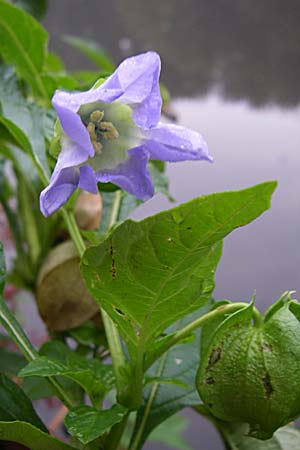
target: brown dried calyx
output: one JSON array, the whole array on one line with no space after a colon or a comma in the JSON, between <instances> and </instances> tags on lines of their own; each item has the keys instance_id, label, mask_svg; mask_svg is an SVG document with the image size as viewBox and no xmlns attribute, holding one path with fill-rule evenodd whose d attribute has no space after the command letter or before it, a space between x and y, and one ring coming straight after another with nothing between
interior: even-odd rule
<instances>
[{"instance_id":1,"label":"brown dried calyx","mask_svg":"<svg viewBox=\"0 0 300 450\"><path fill-rule=\"evenodd\" d=\"M98 306L88 291L80 274L79 259L76 249L70 240L59 245L51 250L43 264L38 277L36 291L36 300L40 315L50 331L62 331L79 326L86 321L92 318L99 310Z\"/></svg>"}]
</instances>

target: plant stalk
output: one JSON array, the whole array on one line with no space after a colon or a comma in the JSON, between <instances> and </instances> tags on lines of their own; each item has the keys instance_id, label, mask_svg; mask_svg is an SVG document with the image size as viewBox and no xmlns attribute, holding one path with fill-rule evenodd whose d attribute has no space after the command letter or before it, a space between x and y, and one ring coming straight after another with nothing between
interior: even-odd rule
<instances>
[{"instance_id":1,"label":"plant stalk","mask_svg":"<svg viewBox=\"0 0 300 450\"><path fill-rule=\"evenodd\" d=\"M249 303L238 302L236 303L232 303L220 306L195 320L171 336L169 340L165 341L155 352L153 352L146 362L146 369L148 368L159 358L173 346L179 342L186 338L196 329L202 326L209 321L217 318L226 314L231 314L245 307L249 306ZM258 310L253 306L253 317L255 326L261 325L262 320L261 316Z\"/></svg>"}]
</instances>

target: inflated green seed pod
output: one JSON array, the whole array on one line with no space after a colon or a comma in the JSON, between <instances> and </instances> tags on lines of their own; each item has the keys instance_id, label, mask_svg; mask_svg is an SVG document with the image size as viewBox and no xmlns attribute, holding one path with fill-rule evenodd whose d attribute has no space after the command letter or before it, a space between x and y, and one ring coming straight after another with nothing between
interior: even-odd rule
<instances>
[{"instance_id":1,"label":"inflated green seed pod","mask_svg":"<svg viewBox=\"0 0 300 450\"><path fill-rule=\"evenodd\" d=\"M70 240L59 245L50 251L39 273L36 288L36 300L40 315L50 331L63 331L79 326L99 312L99 308L86 287L80 273L79 262L79 257L74 245Z\"/></svg>"},{"instance_id":2,"label":"inflated green seed pod","mask_svg":"<svg viewBox=\"0 0 300 450\"><path fill-rule=\"evenodd\" d=\"M201 364L198 371L196 383L201 398L213 415L219 419L232 422L244 422L249 424L249 435L261 439L267 439L271 437L274 431L300 415L300 384L299 380L300 368L300 304L283 296L269 309L261 321L253 321L253 308L252 304L241 310L218 322L208 324L203 330L203 338L201 352Z\"/></svg>"}]
</instances>

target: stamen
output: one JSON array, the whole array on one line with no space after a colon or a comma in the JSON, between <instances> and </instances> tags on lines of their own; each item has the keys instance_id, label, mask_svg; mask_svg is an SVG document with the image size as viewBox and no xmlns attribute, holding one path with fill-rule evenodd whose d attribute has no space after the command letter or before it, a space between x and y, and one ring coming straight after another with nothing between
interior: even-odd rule
<instances>
[{"instance_id":1,"label":"stamen","mask_svg":"<svg viewBox=\"0 0 300 450\"><path fill-rule=\"evenodd\" d=\"M105 139L117 139L119 136L119 134L117 130L111 122L109 122L101 121L101 124L100 122L99 127Z\"/></svg>"},{"instance_id":2,"label":"stamen","mask_svg":"<svg viewBox=\"0 0 300 450\"><path fill-rule=\"evenodd\" d=\"M90 119L92 123L96 124L100 124L104 116L104 111L96 110L97 111L93 111L90 115Z\"/></svg>"},{"instance_id":3,"label":"stamen","mask_svg":"<svg viewBox=\"0 0 300 450\"><path fill-rule=\"evenodd\" d=\"M86 124L90 139L96 154L102 154L103 145L101 142L102 139L110 140L117 139L119 136L118 130L115 127L112 122L103 121L104 115L104 111L96 110L89 115L89 122Z\"/></svg>"},{"instance_id":4,"label":"stamen","mask_svg":"<svg viewBox=\"0 0 300 450\"><path fill-rule=\"evenodd\" d=\"M97 136L95 130L95 123L89 122L88 126L87 124L87 129L90 136L91 142L95 151L96 154L101 154L101 151L103 147L101 143L97 141Z\"/></svg>"}]
</instances>

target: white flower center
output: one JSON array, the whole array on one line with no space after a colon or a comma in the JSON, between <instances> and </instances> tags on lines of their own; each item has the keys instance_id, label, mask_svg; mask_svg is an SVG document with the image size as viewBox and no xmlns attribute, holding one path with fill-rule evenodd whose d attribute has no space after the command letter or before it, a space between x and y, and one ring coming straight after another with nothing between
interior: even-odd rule
<instances>
[{"instance_id":1,"label":"white flower center","mask_svg":"<svg viewBox=\"0 0 300 450\"><path fill-rule=\"evenodd\" d=\"M139 129L134 122L132 118L132 110L129 106L116 102L108 103L94 102L81 106L78 112L89 133L91 141L95 151L94 157L89 159L88 163L95 171L105 169L113 169L119 164L125 161L128 157L127 153L128 149L135 147L141 142L141 134Z\"/></svg>"}]
</instances>

